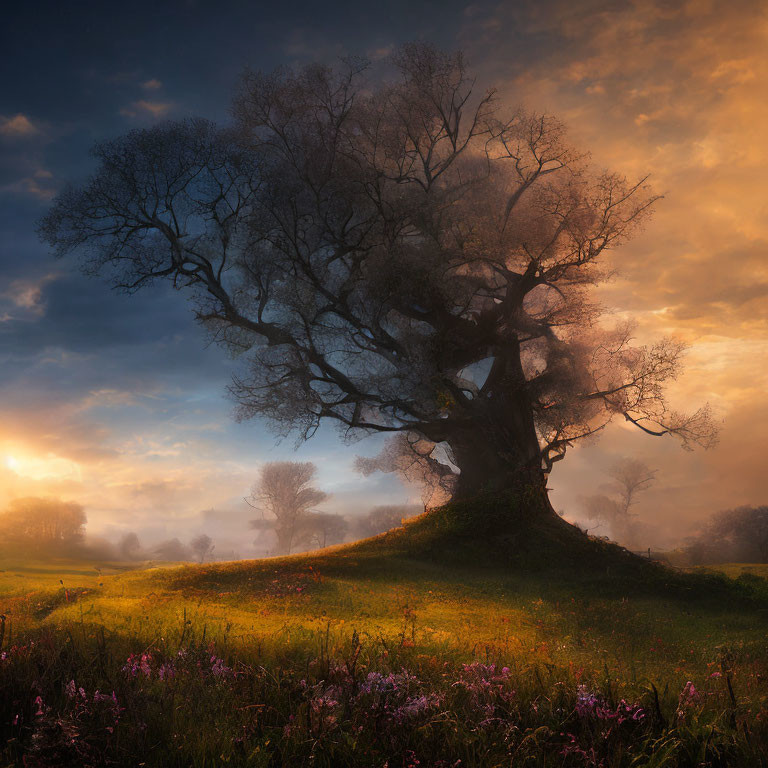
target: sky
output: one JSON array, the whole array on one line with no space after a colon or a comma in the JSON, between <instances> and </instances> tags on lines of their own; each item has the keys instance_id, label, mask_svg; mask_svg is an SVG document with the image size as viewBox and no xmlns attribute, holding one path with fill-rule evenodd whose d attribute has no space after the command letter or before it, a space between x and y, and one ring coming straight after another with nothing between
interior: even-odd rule
<instances>
[{"instance_id":1,"label":"sky","mask_svg":"<svg viewBox=\"0 0 768 768\"><path fill-rule=\"evenodd\" d=\"M264 422L235 423L225 389L236 363L206 342L182 296L162 285L129 297L112 292L106 283L80 274L75 260L56 261L36 238L35 224L65 181L85 178L93 166L89 149L94 142L132 129L194 114L226 122L231 94L244 66L265 70L317 60L331 62L351 52L381 59L398 44L419 38L464 51L481 87L495 86L504 102L553 113L566 122L574 145L591 152L594 163L636 178L648 174L655 190L664 196L645 231L611 256L616 275L597 295L617 318L634 318L640 342L670 333L690 344L686 372L671 388L672 403L688 411L710 401L722 423L721 444L707 452L684 453L672 440L650 438L618 424L593 443L574 449L550 476L553 503L572 518L579 517L578 497L601 489L609 463L621 455L641 459L657 471L657 482L636 509L648 526L650 544L679 543L713 512L738 505L768 503L766 460L768 409L768 131L768 6L760 0L528 0L501 2L262 3L239 0L110 3L41 1L6 6L0 36L0 325L0 508L18 495L56 496L84 504L91 532L112 537L133 529L147 542L206 531L219 540L219 550L252 554L246 522L252 515L244 500L263 460L288 459L316 462L319 486L333 495L326 508L347 513L363 512L378 504L418 500L419 494L387 476L359 477L353 470L354 455L376 453L378 439L345 446L330 428L297 449L291 440L277 444Z\"/></svg>"}]
</instances>

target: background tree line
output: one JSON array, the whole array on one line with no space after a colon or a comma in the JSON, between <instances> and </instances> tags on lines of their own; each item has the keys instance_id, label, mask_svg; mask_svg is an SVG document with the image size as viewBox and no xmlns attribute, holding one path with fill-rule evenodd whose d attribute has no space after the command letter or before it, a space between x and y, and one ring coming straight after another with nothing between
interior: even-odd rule
<instances>
[{"instance_id":1,"label":"background tree line","mask_svg":"<svg viewBox=\"0 0 768 768\"><path fill-rule=\"evenodd\" d=\"M420 505L394 505L378 506L361 515L347 516L317 509L330 496L313 485L316 472L315 464L295 462L271 462L263 465L246 501L261 514L258 518L243 521L244 526L257 533L254 545L258 555L281 555L321 548L381 533L400 525L403 520L424 510ZM145 547L136 532L126 532L115 542L86 535L87 516L82 504L52 498L26 497L13 500L0 515L0 557L45 557L52 556L125 561L208 561L216 556L215 542L207 533L200 533L185 541L176 536ZM234 553L225 553L224 557L238 558Z\"/></svg>"},{"instance_id":2,"label":"background tree line","mask_svg":"<svg viewBox=\"0 0 768 768\"><path fill-rule=\"evenodd\" d=\"M260 515L242 524L256 533L254 545L256 555L283 555L316 549L377 535L402 525L405 520L423 511L427 500L444 491L446 475L431 468L414 449L392 442L375 458L358 460L359 471L395 470L424 489L424 506L413 504L375 506L364 514L346 516L317 508L331 497L314 485L317 468L310 462L270 462L262 465L247 501ZM124 533L116 543L86 536L87 517L82 504L50 498L26 497L13 500L0 515L0 557L23 556L33 557L66 556L88 559L135 561L208 561L216 555L215 543L207 533L200 533L183 542L178 536L145 547L135 532ZM656 471L637 459L620 457L605 469L610 480L600 488L604 492L580 498L581 512L592 522L587 531L595 535L608 537L633 550L648 547L647 530L643 525L643 515L637 511L643 495L656 480ZM691 565L730 562L768 563L768 506L743 506L718 512L687 540L680 553Z\"/></svg>"}]
</instances>

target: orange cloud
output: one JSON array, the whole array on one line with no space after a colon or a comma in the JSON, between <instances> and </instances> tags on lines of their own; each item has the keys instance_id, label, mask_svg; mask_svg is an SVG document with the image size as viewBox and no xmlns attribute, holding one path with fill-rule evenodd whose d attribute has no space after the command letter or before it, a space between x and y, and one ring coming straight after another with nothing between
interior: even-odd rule
<instances>
[{"instance_id":1,"label":"orange cloud","mask_svg":"<svg viewBox=\"0 0 768 768\"><path fill-rule=\"evenodd\" d=\"M32 316L39 317L45 313L45 306L43 302L43 292L46 285L58 278L54 272L33 280L13 280L6 289L0 292L0 304L7 304L24 311Z\"/></svg>"},{"instance_id":2,"label":"orange cloud","mask_svg":"<svg viewBox=\"0 0 768 768\"><path fill-rule=\"evenodd\" d=\"M165 116L172 109L173 104L169 102L156 102L145 100L139 100L132 102L131 106L120 109L120 114L124 116L134 118L143 115L158 118Z\"/></svg>"},{"instance_id":3,"label":"orange cloud","mask_svg":"<svg viewBox=\"0 0 768 768\"><path fill-rule=\"evenodd\" d=\"M0 115L0 134L9 137L27 137L41 133L41 129L34 125L26 115L19 113L12 117L7 117Z\"/></svg>"}]
</instances>

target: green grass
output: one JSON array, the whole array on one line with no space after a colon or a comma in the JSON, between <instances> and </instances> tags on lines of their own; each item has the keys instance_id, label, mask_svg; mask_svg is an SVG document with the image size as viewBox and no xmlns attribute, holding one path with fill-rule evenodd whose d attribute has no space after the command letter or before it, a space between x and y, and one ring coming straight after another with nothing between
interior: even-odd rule
<instances>
[{"instance_id":1,"label":"green grass","mask_svg":"<svg viewBox=\"0 0 768 768\"><path fill-rule=\"evenodd\" d=\"M757 576L764 579L768 579L768 564L732 563L726 563L717 565L705 566L698 566L691 569L693 572L706 573L712 572L717 573L722 573L732 578L737 578L742 575Z\"/></svg>"},{"instance_id":2,"label":"green grass","mask_svg":"<svg viewBox=\"0 0 768 768\"><path fill-rule=\"evenodd\" d=\"M533 523L533 532L488 517L478 525L482 536L467 541L461 508L416 520L403 529L356 545L280 559L131 570L70 563L0 564L0 611L8 615L4 648L37 637L35 669L20 661L14 679L21 689L30 682L60 719L75 718L79 733L102 731L91 720L108 715L75 712L62 691L71 678L88 690L119 690L119 698L136 702L120 722L123 752L104 736L91 738L87 748L120 764L178 765L366 765L429 765L510 765L514 755L525 765L761 765L768 757L765 744L768 694L768 584L754 572L742 577L738 565L723 566L724 573L687 574L642 561L597 541L589 540L558 521ZM139 688L120 671L127 654L150 650L156 661L174 657L180 647L215 654L241 673L223 689L200 681L183 696L152 678ZM441 700L440 709L404 730L362 718L359 683L371 672L397 673L404 668L419 679L420 692ZM574 713L580 685L616 708L621 699L639 704L647 714L641 734L609 717L578 718ZM8 765L33 754L41 766L40 733L61 732L34 711L27 700L24 729L6 727ZM491 705L464 680L463 665L476 661L511 670L491 686L499 698ZM471 720L482 705L506 723L503 738ZM702 696L681 714L680 695L690 680ZM343 709L325 718L322 701L330 689ZM162 742L153 746L135 734L140 725ZM497 530L492 540L482 531L483 526Z\"/></svg>"}]
</instances>

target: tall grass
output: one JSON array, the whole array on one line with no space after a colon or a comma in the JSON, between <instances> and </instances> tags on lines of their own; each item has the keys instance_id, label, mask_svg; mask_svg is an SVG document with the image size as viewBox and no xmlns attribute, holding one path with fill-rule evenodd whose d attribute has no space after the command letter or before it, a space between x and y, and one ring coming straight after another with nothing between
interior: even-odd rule
<instances>
[{"instance_id":1,"label":"tall grass","mask_svg":"<svg viewBox=\"0 0 768 768\"><path fill-rule=\"evenodd\" d=\"M560 579L494 570L460 569L396 559L368 561L354 553L346 564L331 556L135 572L120 576L57 574L0 575L0 611L8 617L0 657L0 765L53 766L408 766L753 766L768 765L768 647L762 597L766 582L755 576L738 581L709 577L688 582L672 596L613 578L601 588L589 578ZM732 599L710 598L726 590Z\"/></svg>"}]
</instances>

